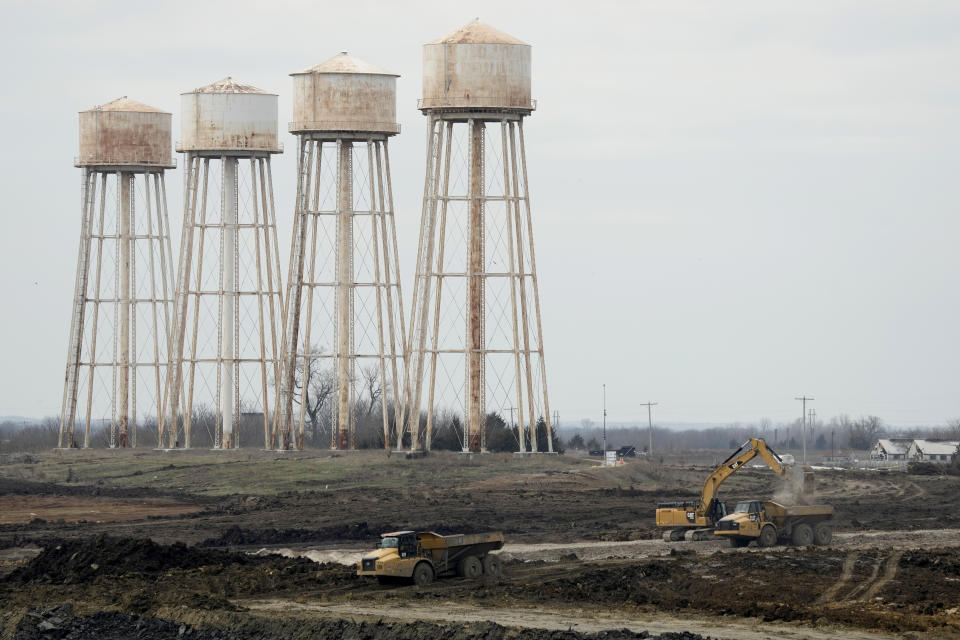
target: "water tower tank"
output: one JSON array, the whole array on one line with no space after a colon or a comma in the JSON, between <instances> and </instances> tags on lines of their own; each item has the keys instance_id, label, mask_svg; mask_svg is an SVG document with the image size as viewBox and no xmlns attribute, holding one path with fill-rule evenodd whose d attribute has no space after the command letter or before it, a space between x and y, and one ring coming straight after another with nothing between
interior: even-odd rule
<instances>
[{"instance_id":1,"label":"water tower tank","mask_svg":"<svg viewBox=\"0 0 960 640\"><path fill-rule=\"evenodd\" d=\"M447 35L423 46L423 94L420 109L469 108L491 108L530 111L534 108L531 99L531 46L484 23L476 20Z\"/></svg>"},{"instance_id":2,"label":"water tower tank","mask_svg":"<svg viewBox=\"0 0 960 640\"><path fill-rule=\"evenodd\" d=\"M181 140L177 151L256 151L279 152L277 96L248 85L240 84L229 77L181 95L182 107Z\"/></svg>"},{"instance_id":3,"label":"water tower tank","mask_svg":"<svg viewBox=\"0 0 960 640\"><path fill-rule=\"evenodd\" d=\"M292 74L294 87L294 120L290 125L290 132L358 131L394 134L399 132L399 125L396 121L396 80L399 76L352 57L345 51L310 69Z\"/></svg>"},{"instance_id":4,"label":"water tower tank","mask_svg":"<svg viewBox=\"0 0 960 640\"><path fill-rule=\"evenodd\" d=\"M131 100L125 96L110 102L79 113L79 155L76 162L76 166L119 165L173 167L171 146L171 114L147 105Z\"/></svg>"}]
</instances>

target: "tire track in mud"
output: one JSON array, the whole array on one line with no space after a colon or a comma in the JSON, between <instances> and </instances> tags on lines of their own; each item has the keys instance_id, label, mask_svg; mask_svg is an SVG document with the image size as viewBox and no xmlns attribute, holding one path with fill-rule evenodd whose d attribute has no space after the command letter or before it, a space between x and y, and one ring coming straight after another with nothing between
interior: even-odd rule
<instances>
[{"instance_id":1,"label":"tire track in mud","mask_svg":"<svg viewBox=\"0 0 960 640\"><path fill-rule=\"evenodd\" d=\"M851 580L856 561L859 556L858 551L847 554L844 560L841 576L818 598L817 603L822 604L834 601L836 594Z\"/></svg>"},{"instance_id":2,"label":"tire track in mud","mask_svg":"<svg viewBox=\"0 0 960 640\"><path fill-rule=\"evenodd\" d=\"M861 555L859 552L851 552L845 557L841 575L817 600L817 604L835 604L855 602L865 602L872 599L896 577L903 551L897 550L884 557L878 557L874 563L870 576L856 585L842 597L836 597L852 580L856 564Z\"/></svg>"},{"instance_id":3,"label":"tire track in mud","mask_svg":"<svg viewBox=\"0 0 960 640\"><path fill-rule=\"evenodd\" d=\"M896 577L903 551L895 551L887 558L885 570L883 576L870 585L866 592L860 599L862 601L867 601L873 598L888 584Z\"/></svg>"}]
</instances>

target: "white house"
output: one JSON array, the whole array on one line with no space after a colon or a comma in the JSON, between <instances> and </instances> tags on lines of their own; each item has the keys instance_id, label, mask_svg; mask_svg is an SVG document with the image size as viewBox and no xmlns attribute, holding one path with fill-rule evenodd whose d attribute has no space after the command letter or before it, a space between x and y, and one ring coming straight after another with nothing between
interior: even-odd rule
<instances>
[{"instance_id":1,"label":"white house","mask_svg":"<svg viewBox=\"0 0 960 640\"><path fill-rule=\"evenodd\" d=\"M875 460L892 461L903 460L907 460L908 451L913 444L914 440L910 438L892 438L888 439L879 439L870 451L870 459Z\"/></svg>"},{"instance_id":2,"label":"white house","mask_svg":"<svg viewBox=\"0 0 960 640\"><path fill-rule=\"evenodd\" d=\"M950 441L926 440L918 439L913 441L907 453L908 460L924 461L948 464L957 452L960 441Z\"/></svg>"}]
</instances>

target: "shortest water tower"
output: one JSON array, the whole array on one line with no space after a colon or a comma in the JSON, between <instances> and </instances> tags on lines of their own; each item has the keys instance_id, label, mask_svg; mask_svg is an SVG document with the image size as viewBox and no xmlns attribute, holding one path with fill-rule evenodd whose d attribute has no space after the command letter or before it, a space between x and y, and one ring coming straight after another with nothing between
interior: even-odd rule
<instances>
[{"instance_id":1,"label":"shortest water tower","mask_svg":"<svg viewBox=\"0 0 960 640\"><path fill-rule=\"evenodd\" d=\"M183 227L171 345L172 354L166 394L169 419L158 424L158 440L162 448L191 447L195 416L211 422L204 431L212 432L211 448L224 449L240 446L238 431L242 417L262 423L264 448L271 448L275 387L278 380L281 338L282 295L270 157L282 151L278 142L277 96L227 78L182 94L181 139L177 150L185 154L186 180Z\"/></svg>"},{"instance_id":2,"label":"shortest water tower","mask_svg":"<svg viewBox=\"0 0 960 640\"><path fill-rule=\"evenodd\" d=\"M356 449L359 425L367 427L360 438L389 447L403 398L401 390L404 331L387 138L400 132L396 116L396 75L342 52L325 62L292 75L294 90L294 117L289 129L298 136L299 153L296 208L287 295L283 386L278 447L303 447L306 422L315 447L328 430L331 449Z\"/></svg>"},{"instance_id":3,"label":"shortest water tower","mask_svg":"<svg viewBox=\"0 0 960 640\"><path fill-rule=\"evenodd\" d=\"M487 24L475 21L423 46L423 94L418 106L429 119L426 175L408 357L410 397L406 428L411 431L411 447L430 449L435 425L455 431L464 452L486 451L486 423L516 417L516 436L520 452L552 451L552 431L543 354L540 306L528 189L523 121L536 107L531 99L531 46ZM421 405L427 418L421 432Z\"/></svg>"},{"instance_id":4,"label":"shortest water tower","mask_svg":"<svg viewBox=\"0 0 960 640\"><path fill-rule=\"evenodd\" d=\"M83 429L83 447L90 447L92 425L103 425L109 447L125 447L137 445L138 415L162 419L161 389L167 366L167 320L172 302L172 261L163 171L174 166L171 156L171 114L124 97L79 113L79 154L74 164L83 169L80 241L59 434L59 447L81 447L75 429Z\"/></svg>"}]
</instances>

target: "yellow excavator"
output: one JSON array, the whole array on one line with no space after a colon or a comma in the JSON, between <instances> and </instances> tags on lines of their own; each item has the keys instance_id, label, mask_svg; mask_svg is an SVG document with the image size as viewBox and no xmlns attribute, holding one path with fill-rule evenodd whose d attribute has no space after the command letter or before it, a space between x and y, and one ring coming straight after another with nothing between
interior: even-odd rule
<instances>
[{"instance_id":1,"label":"yellow excavator","mask_svg":"<svg viewBox=\"0 0 960 640\"><path fill-rule=\"evenodd\" d=\"M698 502L667 502L658 504L656 515L657 526L664 529L663 539L667 541L714 539L714 526L719 520L727 515L725 503L716 498L720 486L726 479L753 459L758 456L781 477L791 474L791 468L785 459L777 454L761 438L751 438L734 452L709 475L705 482ZM812 495L814 483L813 471L808 467L802 467L802 492Z\"/></svg>"}]
</instances>

